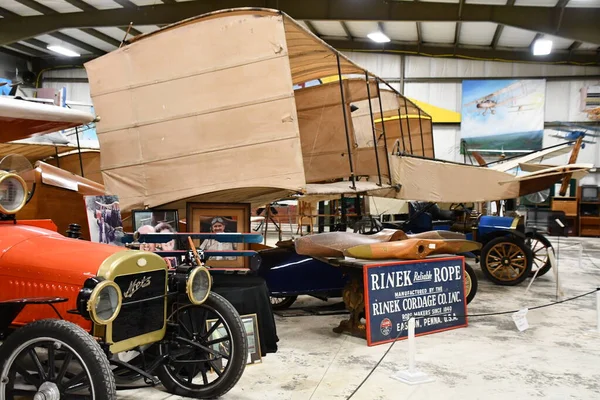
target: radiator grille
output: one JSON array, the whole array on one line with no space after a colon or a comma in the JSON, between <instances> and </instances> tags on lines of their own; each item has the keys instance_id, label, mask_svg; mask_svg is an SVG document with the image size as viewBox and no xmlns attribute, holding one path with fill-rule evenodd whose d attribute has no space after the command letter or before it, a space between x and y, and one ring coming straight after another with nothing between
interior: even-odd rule
<instances>
[{"instance_id":1,"label":"radiator grille","mask_svg":"<svg viewBox=\"0 0 600 400\"><path fill-rule=\"evenodd\" d=\"M113 280L120 288L123 294L123 301L121 310L118 316L112 323L112 338L115 343L124 340L158 330L162 329L164 324L165 300L163 296L165 295L165 284L167 271L163 270L155 271L117 277Z\"/></svg>"}]
</instances>

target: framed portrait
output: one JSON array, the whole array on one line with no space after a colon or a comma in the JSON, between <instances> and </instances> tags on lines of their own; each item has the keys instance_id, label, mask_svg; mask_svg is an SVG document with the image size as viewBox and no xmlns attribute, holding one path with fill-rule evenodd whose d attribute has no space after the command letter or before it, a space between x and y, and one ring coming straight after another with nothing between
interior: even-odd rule
<instances>
[{"instance_id":1,"label":"framed portrait","mask_svg":"<svg viewBox=\"0 0 600 400\"><path fill-rule=\"evenodd\" d=\"M225 233L229 232L248 233L250 230L250 204L240 203L187 203L187 228L188 232L213 233ZM195 240L195 244L199 250L210 251L248 250L249 244L220 242L214 239L207 239L203 240ZM249 257L221 256L213 256L206 259L206 265L212 267L248 268L249 264Z\"/></svg>"},{"instance_id":2,"label":"framed portrait","mask_svg":"<svg viewBox=\"0 0 600 400\"><path fill-rule=\"evenodd\" d=\"M179 218L177 210L160 210L147 209L143 210L132 210L131 214L133 230L142 233L161 233L178 232ZM169 251L181 249L186 249L175 239L165 243L144 243L140 245L140 250L151 251ZM171 268L178 266L179 262L176 257L169 257L165 259Z\"/></svg>"},{"instance_id":3,"label":"framed portrait","mask_svg":"<svg viewBox=\"0 0 600 400\"><path fill-rule=\"evenodd\" d=\"M257 314L240 315L246 332L248 346L247 365L262 362ZM208 339L211 341L216 341L227 336L227 333L222 323L211 335ZM211 346L213 350L217 351L224 354L229 354L230 350L228 345L224 344L224 341ZM213 325L217 322L217 319L206 320L207 331L211 329ZM223 368L222 359L219 359L215 361L215 366L219 368Z\"/></svg>"},{"instance_id":4,"label":"framed portrait","mask_svg":"<svg viewBox=\"0 0 600 400\"><path fill-rule=\"evenodd\" d=\"M121 240L124 235L119 200L118 196L113 196L109 195L103 196L96 196L90 195L84 197L90 232L90 238L92 242L108 244L123 247L124 245Z\"/></svg>"}]
</instances>

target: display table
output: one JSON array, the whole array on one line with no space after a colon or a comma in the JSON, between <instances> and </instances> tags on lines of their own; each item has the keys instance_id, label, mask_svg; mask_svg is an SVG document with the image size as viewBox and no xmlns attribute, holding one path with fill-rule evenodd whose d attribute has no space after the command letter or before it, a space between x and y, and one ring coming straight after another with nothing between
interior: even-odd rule
<instances>
[{"instance_id":1,"label":"display table","mask_svg":"<svg viewBox=\"0 0 600 400\"><path fill-rule=\"evenodd\" d=\"M268 288L264 279L260 277L245 275L232 275L216 272L211 274L213 278L212 290L227 299L234 307L240 315L253 314L257 314L259 331L261 354L262 357L269 353L275 353L278 349L277 345L278 339L274 317L271 306Z\"/></svg>"},{"instance_id":2,"label":"display table","mask_svg":"<svg viewBox=\"0 0 600 400\"><path fill-rule=\"evenodd\" d=\"M416 335L443 331L467 326L464 257L452 255L440 255L418 260L368 260L350 259L328 260L333 265L337 265L351 276L343 292L344 303L350 312L350 319L341 321L339 326L333 329L336 333L346 333L366 339L369 346L405 338L408 334L407 323L411 317L416 318ZM364 316L366 323L360 321Z\"/></svg>"}]
</instances>

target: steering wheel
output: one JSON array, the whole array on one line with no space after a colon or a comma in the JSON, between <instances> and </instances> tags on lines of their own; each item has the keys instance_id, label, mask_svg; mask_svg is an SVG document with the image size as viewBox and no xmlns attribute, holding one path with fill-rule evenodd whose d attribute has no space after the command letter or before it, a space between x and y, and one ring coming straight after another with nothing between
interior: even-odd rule
<instances>
[{"instance_id":1,"label":"steering wheel","mask_svg":"<svg viewBox=\"0 0 600 400\"><path fill-rule=\"evenodd\" d=\"M354 225L354 230L353 228L354 233L367 234L373 234L379 232L383 230L383 224L378 220L374 218L364 219L357 221Z\"/></svg>"},{"instance_id":2,"label":"steering wheel","mask_svg":"<svg viewBox=\"0 0 600 400\"><path fill-rule=\"evenodd\" d=\"M465 210L467 209L464 203L452 203L449 208L449 210L453 211L458 209L459 207L463 210Z\"/></svg>"}]
</instances>

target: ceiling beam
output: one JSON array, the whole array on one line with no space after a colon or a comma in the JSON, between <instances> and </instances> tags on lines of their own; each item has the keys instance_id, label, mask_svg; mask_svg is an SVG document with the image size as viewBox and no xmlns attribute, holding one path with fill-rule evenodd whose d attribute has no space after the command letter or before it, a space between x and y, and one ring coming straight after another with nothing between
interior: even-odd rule
<instances>
[{"instance_id":1,"label":"ceiling beam","mask_svg":"<svg viewBox=\"0 0 600 400\"><path fill-rule=\"evenodd\" d=\"M99 10L82 0L64 0L75 7L80 9L80 10L89 12L91 11L95 11ZM132 28L129 33L134 36L141 34L141 32L137 30ZM122 30L127 33L127 28L121 27L118 28ZM164 0L165 4L169 2L169 0L165 1ZM120 41L119 44L121 43Z\"/></svg>"},{"instance_id":2,"label":"ceiling beam","mask_svg":"<svg viewBox=\"0 0 600 400\"><path fill-rule=\"evenodd\" d=\"M172 23L191 17L224 8L235 7L264 7L265 0L228 0L224 4L210 0L198 0L171 4L162 4L114 9L37 16L6 18L0 27L0 45L6 44L65 28L81 28L117 26L125 27L131 22L137 25L156 25ZM457 22L460 3L412 2L398 2L388 3L378 0L365 0L358 2L351 0L278 0L279 8L294 18L300 20L390 21L443 21ZM501 24L590 43L600 43L600 8L566 8L473 4L467 3L462 6L462 22L484 21ZM559 18L562 25L557 29Z\"/></svg>"},{"instance_id":3,"label":"ceiling beam","mask_svg":"<svg viewBox=\"0 0 600 400\"><path fill-rule=\"evenodd\" d=\"M354 39L353 38L353 37L347 26L344 21L340 21L340 23L345 33L346 37L350 40ZM380 26L380 29L383 33L383 31Z\"/></svg>"},{"instance_id":4,"label":"ceiling beam","mask_svg":"<svg viewBox=\"0 0 600 400\"><path fill-rule=\"evenodd\" d=\"M27 54L31 56L38 57L42 57L49 56L49 54L34 48L20 44L21 43L14 43L8 46L10 47L10 48Z\"/></svg>"},{"instance_id":5,"label":"ceiling beam","mask_svg":"<svg viewBox=\"0 0 600 400\"><path fill-rule=\"evenodd\" d=\"M530 43L529 47L529 51L533 52L533 48L536 41L543 38L544 36L543 34L539 33L537 33Z\"/></svg>"},{"instance_id":6,"label":"ceiling beam","mask_svg":"<svg viewBox=\"0 0 600 400\"><path fill-rule=\"evenodd\" d=\"M495 49L502 34L504 28L504 24L498 24L494 34L493 39L491 45L492 48ZM517 0L508 0L506 4L506 6L511 7L513 7L516 1Z\"/></svg>"},{"instance_id":7,"label":"ceiling beam","mask_svg":"<svg viewBox=\"0 0 600 400\"><path fill-rule=\"evenodd\" d=\"M87 50L94 54L104 54L104 51L88 44L80 41L60 32L54 32L49 35L77 47ZM17 2L27 7L46 15L55 15L60 14L55 10L33 0L14 0ZM82 28L81 30L97 38L112 44L113 39L106 35L98 31L91 29Z\"/></svg>"},{"instance_id":8,"label":"ceiling beam","mask_svg":"<svg viewBox=\"0 0 600 400\"><path fill-rule=\"evenodd\" d=\"M316 36L320 37L319 33L318 32L315 28L313 24L310 21L306 20L304 22L306 26L311 32L312 33Z\"/></svg>"},{"instance_id":9,"label":"ceiling beam","mask_svg":"<svg viewBox=\"0 0 600 400\"><path fill-rule=\"evenodd\" d=\"M579 48L582 44L582 42L578 41L576 41L572 43L568 49L569 51L573 51Z\"/></svg>"},{"instance_id":10,"label":"ceiling beam","mask_svg":"<svg viewBox=\"0 0 600 400\"><path fill-rule=\"evenodd\" d=\"M460 40L460 36L462 25L462 11L464 4L464 0L460 0L459 3L458 16L458 20L455 26L454 46L454 50L455 54L459 44Z\"/></svg>"},{"instance_id":11,"label":"ceiling beam","mask_svg":"<svg viewBox=\"0 0 600 400\"><path fill-rule=\"evenodd\" d=\"M331 37L322 37L326 42L340 51L367 51L383 53L410 54L427 56L488 59L493 60L500 60L511 62L560 63L576 65L600 65L600 61L594 52L570 52L566 50L557 50L546 56L534 56L527 47L523 48L496 48L477 46L457 46L453 54L454 44L445 45L433 45L401 42L394 41L385 43L385 47L369 40L356 39L352 41Z\"/></svg>"},{"instance_id":12,"label":"ceiling beam","mask_svg":"<svg viewBox=\"0 0 600 400\"><path fill-rule=\"evenodd\" d=\"M29 61L33 61L35 59L34 58L26 54L21 53L17 51L15 51L6 47L0 47L0 53L6 54L23 60Z\"/></svg>"}]
</instances>

